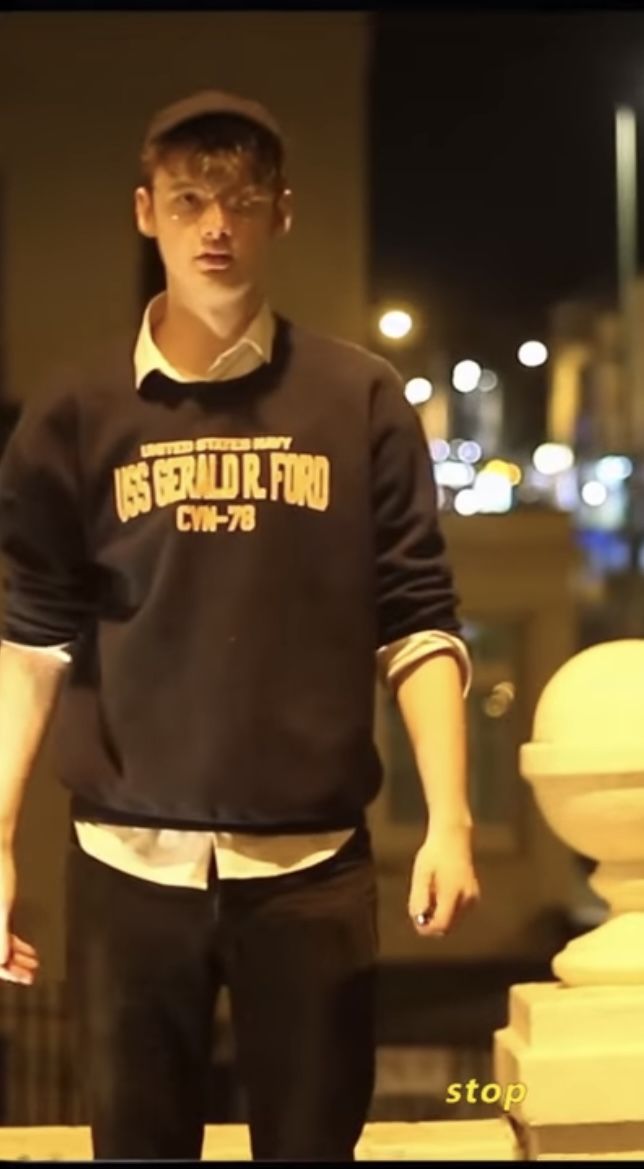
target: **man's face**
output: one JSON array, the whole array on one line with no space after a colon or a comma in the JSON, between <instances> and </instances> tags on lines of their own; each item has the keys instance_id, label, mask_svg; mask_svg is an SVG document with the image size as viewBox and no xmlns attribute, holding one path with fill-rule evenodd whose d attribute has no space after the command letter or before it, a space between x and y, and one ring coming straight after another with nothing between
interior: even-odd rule
<instances>
[{"instance_id":1,"label":"man's face","mask_svg":"<svg viewBox=\"0 0 644 1169\"><path fill-rule=\"evenodd\" d=\"M242 156L234 168L190 165L185 156L175 155L154 170L151 194L142 186L135 191L135 212L139 231L156 239L169 282L184 291L184 295L206 301L232 298L262 285L272 239L288 230L290 223L289 193L278 194L254 181L250 159Z\"/></svg>"}]
</instances>

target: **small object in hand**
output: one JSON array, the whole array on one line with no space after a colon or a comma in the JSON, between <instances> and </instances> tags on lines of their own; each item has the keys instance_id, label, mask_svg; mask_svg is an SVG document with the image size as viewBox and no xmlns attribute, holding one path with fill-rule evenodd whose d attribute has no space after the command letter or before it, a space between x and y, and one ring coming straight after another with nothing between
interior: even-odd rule
<instances>
[{"instance_id":1,"label":"small object in hand","mask_svg":"<svg viewBox=\"0 0 644 1169\"><path fill-rule=\"evenodd\" d=\"M423 925L427 924L430 919L432 915L428 910L424 912L416 915L415 919L418 925Z\"/></svg>"}]
</instances>

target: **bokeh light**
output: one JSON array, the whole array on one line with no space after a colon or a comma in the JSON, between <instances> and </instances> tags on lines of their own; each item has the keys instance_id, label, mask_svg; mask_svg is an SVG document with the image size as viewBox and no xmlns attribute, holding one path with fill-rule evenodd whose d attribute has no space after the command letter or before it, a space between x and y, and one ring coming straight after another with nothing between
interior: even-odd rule
<instances>
[{"instance_id":1,"label":"bokeh light","mask_svg":"<svg viewBox=\"0 0 644 1169\"><path fill-rule=\"evenodd\" d=\"M563 444L546 443L539 446L533 454L533 463L536 469L545 475L554 475L570 469L574 464L574 453L571 448Z\"/></svg>"},{"instance_id":2,"label":"bokeh light","mask_svg":"<svg viewBox=\"0 0 644 1169\"><path fill-rule=\"evenodd\" d=\"M522 344L519 348L517 356L521 364L527 367L537 367L542 365L548 360L548 351L546 347L541 341L531 340Z\"/></svg>"},{"instance_id":3,"label":"bokeh light","mask_svg":"<svg viewBox=\"0 0 644 1169\"><path fill-rule=\"evenodd\" d=\"M425 403L431 398L433 391L432 383L426 378L420 377L414 377L407 382L405 388L405 396L408 402L413 405L419 405Z\"/></svg>"},{"instance_id":4,"label":"bokeh light","mask_svg":"<svg viewBox=\"0 0 644 1169\"><path fill-rule=\"evenodd\" d=\"M477 389L482 371L481 366L475 361L467 359L457 363L452 372L452 383L455 389L462 393L469 393Z\"/></svg>"},{"instance_id":5,"label":"bokeh light","mask_svg":"<svg viewBox=\"0 0 644 1169\"><path fill-rule=\"evenodd\" d=\"M413 323L411 315L407 312L403 310L389 310L380 317L379 324L380 332L389 339L397 340L403 338L408 335L411 330Z\"/></svg>"},{"instance_id":6,"label":"bokeh light","mask_svg":"<svg viewBox=\"0 0 644 1169\"><path fill-rule=\"evenodd\" d=\"M441 463L450 458L450 445L446 440L439 438L430 440L429 447L432 458L435 463Z\"/></svg>"},{"instance_id":7,"label":"bokeh light","mask_svg":"<svg viewBox=\"0 0 644 1169\"><path fill-rule=\"evenodd\" d=\"M493 371L489 369L482 369L478 383L478 389L485 393L492 391L498 386L499 382L497 374Z\"/></svg>"},{"instance_id":8,"label":"bokeh light","mask_svg":"<svg viewBox=\"0 0 644 1169\"><path fill-rule=\"evenodd\" d=\"M474 483L475 477L475 471L472 466L462 462L448 460L437 465L435 469L435 476L436 482L442 486L454 489L469 487Z\"/></svg>"},{"instance_id":9,"label":"bokeh light","mask_svg":"<svg viewBox=\"0 0 644 1169\"><path fill-rule=\"evenodd\" d=\"M456 455L462 462L473 464L478 462L482 457L482 447L475 441L466 440L459 443L456 451Z\"/></svg>"},{"instance_id":10,"label":"bokeh light","mask_svg":"<svg viewBox=\"0 0 644 1169\"><path fill-rule=\"evenodd\" d=\"M477 475L475 489L479 510L485 512L505 513L511 510L512 504L512 485L507 474L486 468Z\"/></svg>"},{"instance_id":11,"label":"bokeh light","mask_svg":"<svg viewBox=\"0 0 644 1169\"><path fill-rule=\"evenodd\" d=\"M631 460L624 456L606 456L598 460L595 470L596 475L599 482L609 486L617 484L629 478L633 471L633 464Z\"/></svg>"},{"instance_id":12,"label":"bokeh light","mask_svg":"<svg viewBox=\"0 0 644 1169\"><path fill-rule=\"evenodd\" d=\"M608 491L605 485L598 481L595 480L587 482L582 488L581 493L582 498L587 505L591 507L600 507L605 503L608 497Z\"/></svg>"},{"instance_id":13,"label":"bokeh light","mask_svg":"<svg viewBox=\"0 0 644 1169\"><path fill-rule=\"evenodd\" d=\"M522 482L523 476L522 470L517 464L501 459L493 459L483 468L486 472L498 475L507 480L513 486L517 486Z\"/></svg>"},{"instance_id":14,"label":"bokeh light","mask_svg":"<svg viewBox=\"0 0 644 1169\"><path fill-rule=\"evenodd\" d=\"M461 491L455 496L454 503L454 507L457 513L463 516L470 516L474 515L479 511L479 507L476 492L471 489L466 489Z\"/></svg>"}]
</instances>

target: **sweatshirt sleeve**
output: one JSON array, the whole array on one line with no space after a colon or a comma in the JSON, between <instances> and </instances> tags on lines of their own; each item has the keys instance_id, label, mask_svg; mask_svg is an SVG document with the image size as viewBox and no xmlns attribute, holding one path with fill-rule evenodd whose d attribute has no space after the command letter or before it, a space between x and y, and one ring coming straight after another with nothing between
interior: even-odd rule
<instances>
[{"instance_id":1,"label":"sweatshirt sleeve","mask_svg":"<svg viewBox=\"0 0 644 1169\"><path fill-rule=\"evenodd\" d=\"M372 403L372 492L375 534L378 628L378 645L383 646L414 633L430 629L458 636L462 633L457 611L458 597L454 590L452 571L447 559L444 538L439 524L437 495L430 452L418 415L405 398L403 383L395 368L384 362L385 372L374 387Z\"/></svg>"},{"instance_id":2,"label":"sweatshirt sleeve","mask_svg":"<svg viewBox=\"0 0 644 1169\"><path fill-rule=\"evenodd\" d=\"M25 406L0 459L0 555L4 589L2 621L0 631L1 639L35 647L73 642L93 609L90 579L86 556L79 487L78 461L77 408L71 392L50 388Z\"/></svg>"}]
</instances>

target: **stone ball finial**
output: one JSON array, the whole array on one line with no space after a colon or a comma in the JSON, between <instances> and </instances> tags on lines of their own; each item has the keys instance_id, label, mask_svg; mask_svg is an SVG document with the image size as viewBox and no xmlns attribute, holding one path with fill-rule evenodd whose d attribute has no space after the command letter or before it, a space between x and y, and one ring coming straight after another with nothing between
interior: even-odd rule
<instances>
[{"instance_id":1,"label":"stone ball finial","mask_svg":"<svg viewBox=\"0 0 644 1169\"><path fill-rule=\"evenodd\" d=\"M544 689L534 717L532 741L521 748L520 767L522 775L531 783L537 804L553 830L570 846L600 862L589 883L610 905L609 919L590 933L570 943L552 962L554 973L568 984L644 982L644 641L632 639L599 644L576 655L561 667Z\"/></svg>"}]
</instances>

